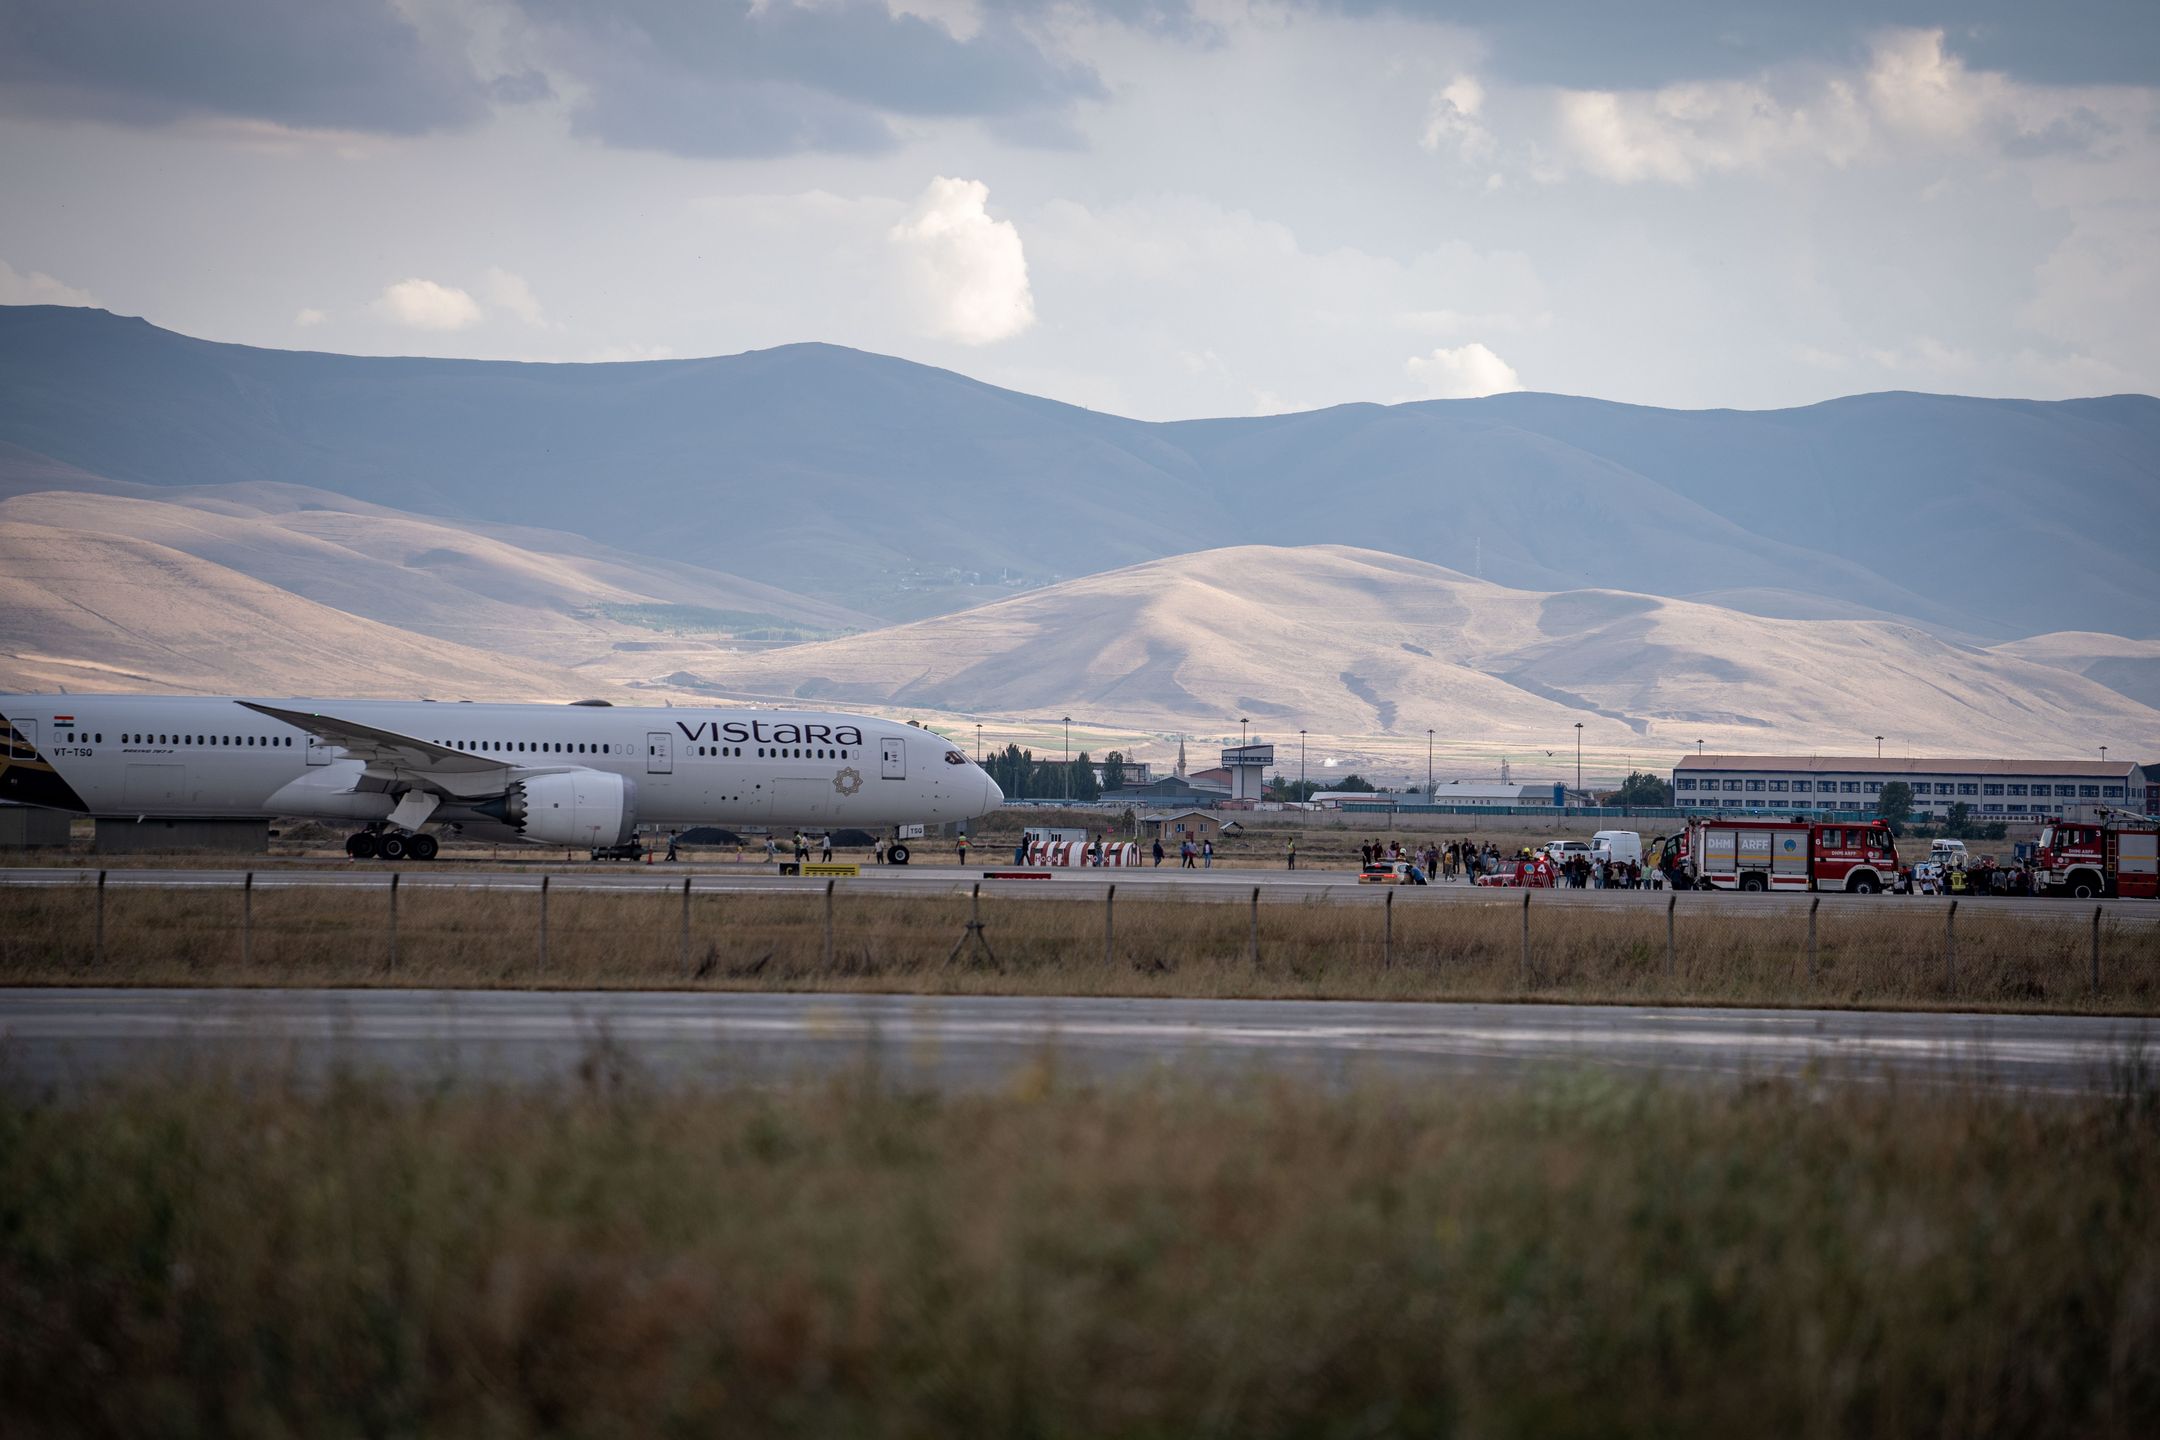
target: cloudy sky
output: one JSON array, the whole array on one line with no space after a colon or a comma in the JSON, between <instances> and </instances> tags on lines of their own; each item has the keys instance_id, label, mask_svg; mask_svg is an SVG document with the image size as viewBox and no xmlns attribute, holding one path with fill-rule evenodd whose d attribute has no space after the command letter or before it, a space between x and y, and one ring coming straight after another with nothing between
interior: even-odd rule
<instances>
[{"instance_id":1,"label":"cloudy sky","mask_svg":"<svg viewBox=\"0 0 2160 1440\"><path fill-rule=\"evenodd\" d=\"M2044 397L2160 389L2160 3L1915 0L1463 0L327 0L0 0L0 303L92 303L201 336L278 347L558 360L697 356L817 339L902 355L1037 393L1153 419L1531 389L1665 405L1769 407L1888 387Z\"/></svg>"}]
</instances>

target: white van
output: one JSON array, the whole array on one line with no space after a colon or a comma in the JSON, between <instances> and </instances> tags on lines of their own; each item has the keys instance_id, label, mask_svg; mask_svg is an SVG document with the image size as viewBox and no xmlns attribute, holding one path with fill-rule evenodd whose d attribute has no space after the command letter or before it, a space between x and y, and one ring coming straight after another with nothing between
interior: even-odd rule
<instances>
[{"instance_id":1,"label":"white van","mask_svg":"<svg viewBox=\"0 0 2160 1440\"><path fill-rule=\"evenodd\" d=\"M1642 840L1638 832L1613 830L1595 832L1591 844L1594 858L1617 864L1640 864L1643 856Z\"/></svg>"}]
</instances>

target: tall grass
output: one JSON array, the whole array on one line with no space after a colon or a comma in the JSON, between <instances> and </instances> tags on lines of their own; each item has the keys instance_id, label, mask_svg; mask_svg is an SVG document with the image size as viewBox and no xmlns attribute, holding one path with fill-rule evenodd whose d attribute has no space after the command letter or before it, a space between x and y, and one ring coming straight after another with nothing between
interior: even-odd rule
<instances>
[{"instance_id":1,"label":"tall grass","mask_svg":"<svg viewBox=\"0 0 2160 1440\"><path fill-rule=\"evenodd\" d=\"M1852 1087L1683 1087L1565 1074L1525 1088L1311 1091L1269 1082L1072 1089L1040 1077L1012 1093L932 1098L851 1080L768 1090L650 1088L597 1054L581 1079L550 1086L407 1088L347 1075L307 1084L275 1074L150 1075L53 1100L0 1089L0 1433L15 1435L667 1434L838 1435L1916 1434L2151 1435L2160 1424L2160 1097L2142 1075L2105 1100L2042 1104Z\"/></svg>"},{"instance_id":2,"label":"tall grass","mask_svg":"<svg viewBox=\"0 0 2160 1440\"><path fill-rule=\"evenodd\" d=\"M2160 1007L2160 925L2109 918L2102 932L2100 993L2092 991L2089 922L1972 906L1959 917L1955 966L1946 966L1943 912L1886 901L1867 907L1830 906L1818 917L1816 971L1809 974L1804 913L1771 914L1705 897L1681 897L1669 959L1663 911L1532 904L1529 966L1524 967L1520 901L1395 903L1389 936L1382 898L1260 906L1258 959L1247 906L1152 899L1117 901L1107 953L1102 900L991 897L981 906L991 953L955 948L970 909L966 898L835 893L830 960L826 954L824 897L813 893L694 896L685 946L679 893L554 892L548 903L548 945L542 960L538 895L415 887L399 896L394 960L386 893L266 888L254 894L252 941L244 948L238 892L114 887L107 893L104 960L96 959L94 893L86 889L0 890L0 984L44 983L668 987L976 993L1400 999L1523 998L1715 1003L1965 1007L2149 1013Z\"/></svg>"}]
</instances>

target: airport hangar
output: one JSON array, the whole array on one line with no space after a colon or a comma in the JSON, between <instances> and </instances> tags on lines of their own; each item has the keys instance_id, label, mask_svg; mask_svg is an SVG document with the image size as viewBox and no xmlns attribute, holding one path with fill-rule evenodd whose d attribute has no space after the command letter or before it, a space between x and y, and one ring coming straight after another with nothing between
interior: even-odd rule
<instances>
[{"instance_id":1,"label":"airport hangar","mask_svg":"<svg viewBox=\"0 0 2160 1440\"><path fill-rule=\"evenodd\" d=\"M2034 823L2049 818L2088 821L2107 809L2142 809L2147 799L2140 765L2110 761L1982 759L1879 759L1849 756L1695 755L1684 757L1673 770L1673 805L1685 810L1874 810L1884 784L1903 780L1912 790L1914 819L1941 820L1954 804L1963 803L1975 820Z\"/></svg>"}]
</instances>

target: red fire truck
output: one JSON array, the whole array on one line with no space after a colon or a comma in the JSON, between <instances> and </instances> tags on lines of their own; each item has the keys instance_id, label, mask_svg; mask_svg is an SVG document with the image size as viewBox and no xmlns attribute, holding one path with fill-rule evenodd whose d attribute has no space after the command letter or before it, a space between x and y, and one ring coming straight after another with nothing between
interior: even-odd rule
<instances>
[{"instance_id":1,"label":"red fire truck","mask_svg":"<svg viewBox=\"0 0 2160 1440\"><path fill-rule=\"evenodd\" d=\"M1674 863L1691 888L1754 891L1816 890L1876 893L1894 888L1901 872L1890 827L1882 821L1818 823L1804 820L1734 819L1700 819L1689 823Z\"/></svg>"},{"instance_id":2,"label":"red fire truck","mask_svg":"<svg viewBox=\"0 0 2160 1440\"><path fill-rule=\"evenodd\" d=\"M2160 898L2160 824L2151 817L2110 815L2097 822L2050 821L2042 830L2035 844L2033 887L2043 893L2081 898L2115 897Z\"/></svg>"}]
</instances>

